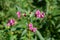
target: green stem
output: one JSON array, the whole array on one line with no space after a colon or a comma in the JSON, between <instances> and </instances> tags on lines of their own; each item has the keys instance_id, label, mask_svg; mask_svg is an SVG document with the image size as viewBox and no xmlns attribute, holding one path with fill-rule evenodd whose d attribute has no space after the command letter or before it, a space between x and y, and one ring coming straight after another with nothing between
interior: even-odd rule
<instances>
[{"instance_id":1,"label":"green stem","mask_svg":"<svg viewBox=\"0 0 60 40\"><path fill-rule=\"evenodd\" d=\"M29 39L30 40L30 31L28 31L28 35Z\"/></svg>"}]
</instances>

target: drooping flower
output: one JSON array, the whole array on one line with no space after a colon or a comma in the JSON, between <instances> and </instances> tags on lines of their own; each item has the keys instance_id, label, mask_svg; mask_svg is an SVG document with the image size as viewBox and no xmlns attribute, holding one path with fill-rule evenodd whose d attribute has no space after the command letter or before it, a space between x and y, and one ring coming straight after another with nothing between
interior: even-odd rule
<instances>
[{"instance_id":1,"label":"drooping flower","mask_svg":"<svg viewBox=\"0 0 60 40\"><path fill-rule=\"evenodd\" d=\"M35 32L36 32L37 28L34 27L32 31Z\"/></svg>"},{"instance_id":2,"label":"drooping flower","mask_svg":"<svg viewBox=\"0 0 60 40\"><path fill-rule=\"evenodd\" d=\"M10 19L7 24L7 26L13 26L15 24L15 20L14 19Z\"/></svg>"},{"instance_id":3,"label":"drooping flower","mask_svg":"<svg viewBox=\"0 0 60 40\"><path fill-rule=\"evenodd\" d=\"M39 18L44 18L45 14L43 11L41 14L41 17Z\"/></svg>"},{"instance_id":4,"label":"drooping flower","mask_svg":"<svg viewBox=\"0 0 60 40\"><path fill-rule=\"evenodd\" d=\"M30 29L32 32L33 28L34 27L29 27L29 31Z\"/></svg>"},{"instance_id":5,"label":"drooping flower","mask_svg":"<svg viewBox=\"0 0 60 40\"><path fill-rule=\"evenodd\" d=\"M19 19L21 16L21 14L18 10L17 15Z\"/></svg>"},{"instance_id":6,"label":"drooping flower","mask_svg":"<svg viewBox=\"0 0 60 40\"><path fill-rule=\"evenodd\" d=\"M42 18L46 15L45 14L44 12L41 13L38 9L35 14L36 17L38 18Z\"/></svg>"},{"instance_id":7,"label":"drooping flower","mask_svg":"<svg viewBox=\"0 0 60 40\"><path fill-rule=\"evenodd\" d=\"M39 18L40 18L41 13L38 9L35 14L36 17Z\"/></svg>"},{"instance_id":8,"label":"drooping flower","mask_svg":"<svg viewBox=\"0 0 60 40\"><path fill-rule=\"evenodd\" d=\"M37 28L33 27L33 24L31 23L27 26L29 26L29 30L33 31L31 32L36 32Z\"/></svg>"},{"instance_id":9,"label":"drooping flower","mask_svg":"<svg viewBox=\"0 0 60 40\"><path fill-rule=\"evenodd\" d=\"M31 30L32 32L33 28L33 24L31 23L28 24L29 30Z\"/></svg>"},{"instance_id":10,"label":"drooping flower","mask_svg":"<svg viewBox=\"0 0 60 40\"><path fill-rule=\"evenodd\" d=\"M33 27L33 24L31 23L28 24L29 27Z\"/></svg>"}]
</instances>

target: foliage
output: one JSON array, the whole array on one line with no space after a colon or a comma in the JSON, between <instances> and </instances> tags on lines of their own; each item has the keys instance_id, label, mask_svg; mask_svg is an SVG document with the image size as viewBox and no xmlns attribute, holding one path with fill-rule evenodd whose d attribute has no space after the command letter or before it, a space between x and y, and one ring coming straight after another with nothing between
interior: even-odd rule
<instances>
[{"instance_id":1,"label":"foliage","mask_svg":"<svg viewBox=\"0 0 60 40\"><path fill-rule=\"evenodd\" d=\"M0 40L60 40L60 0L0 0ZM42 18L37 19L34 15L36 11L36 10L40 10L42 13L42 11L45 12L45 16L46 17ZM29 29L28 31L28 26L27 26L29 22L33 23L33 26L37 28L37 31L35 33L30 31ZM9 27L8 25L7 27L7 23L10 18L11 20L11 18L15 19L16 23L15 25ZM21 16L20 20L19 18L18 20L16 12L19 11L21 12L21 15L23 15L25 12L27 16L25 18L25 16Z\"/></svg>"}]
</instances>

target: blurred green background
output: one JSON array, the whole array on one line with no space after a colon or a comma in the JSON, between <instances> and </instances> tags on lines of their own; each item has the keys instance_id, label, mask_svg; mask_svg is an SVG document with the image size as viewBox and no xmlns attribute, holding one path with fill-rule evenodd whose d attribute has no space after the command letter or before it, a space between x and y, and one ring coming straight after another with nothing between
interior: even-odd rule
<instances>
[{"instance_id":1,"label":"blurred green background","mask_svg":"<svg viewBox=\"0 0 60 40\"><path fill-rule=\"evenodd\" d=\"M0 0L0 40L60 40L60 0ZM34 16L30 17L29 18L29 13L33 12L32 13L31 15L35 14L36 10L38 10L39 9L40 11L44 11L45 13L45 18L43 19L36 19ZM30 35L28 29L27 28L29 27L26 26L28 22L27 20L29 20L30 23L31 21L36 28L37 26L37 32L36 33L30 32ZM7 27L7 25L6 25L9 19L10 19L13 18L17 21L17 24L11 27ZM18 19L16 13L18 11L22 12L20 13L22 14L26 13L27 15L28 16L24 18L23 16L21 19Z\"/></svg>"}]
</instances>

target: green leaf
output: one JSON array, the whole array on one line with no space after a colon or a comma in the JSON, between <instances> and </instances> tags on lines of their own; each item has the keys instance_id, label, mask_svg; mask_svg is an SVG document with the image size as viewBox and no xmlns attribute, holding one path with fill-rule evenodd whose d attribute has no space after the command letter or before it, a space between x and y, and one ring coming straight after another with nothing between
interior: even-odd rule
<instances>
[{"instance_id":1,"label":"green leaf","mask_svg":"<svg viewBox=\"0 0 60 40\"><path fill-rule=\"evenodd\" d=\"M60 29L57 31L60 32Z\"/></svg>"},{"instance_id":2,"label":"green leaf","mask_svg":"<svg viewBox=\"0 0 60 40\"><path fill-rule=\"evenodd\" d=\"M10 36L10 40L16 40L17 35L12 36L14 35Z\"/></svg>"},{"instance_id":3,"label":"green leaf","mask_svg":"<svg viewBox=\"0 0 60 40\"><path fill-rule=\"evenodd\" d=\"M51 19L51 23L55 26L55 22L52 20Z\"/></svg>"},{"instance_id":4,"label":"green leaf","mask_svg":"<svg viewBox=\"0 0 60 40\"><path fill-rule=\"evenodd\" d=\"M37 36L35 36L35 40L37 40Z\"/></svg>"},{"instance_id":5,"label":"green leaf","mask_svg":"<svg viewBox=\"0 0 60 40\"><path fill-rule=\"evenodd\" d=\"M43 0L38 0L38 2L39 2Z\"/></svg>"},{"instance_id":6,"label":"green leaf","mask_svg":"<svg viewBox=\"0 0 60 40\"><path fill-rule=\"evenodd\" d=\"M27 29L26 29L22 32L21 36L22 36L26 35L27 31Z\"/></svg>"},{"instance_id":7,"label":"green leaf","mask_svg":"<svg viewBox=\"0 0 60 40\"><path fill-rule=\"evenodd\" d=\"M45 40L42 36L40 32L39 32L37 29L36 34L39 38L41 40Z\"/></svg>"},{"instance_id":8,"label":"green leaf","mask_svg":"<svg viewBox=\"0 0 60 40\"><path fill-rule=\"evenodd\" d=\"M58 24L56 28L59 28L60 26L60 24Z\"/></svg>"}]
</instances>

